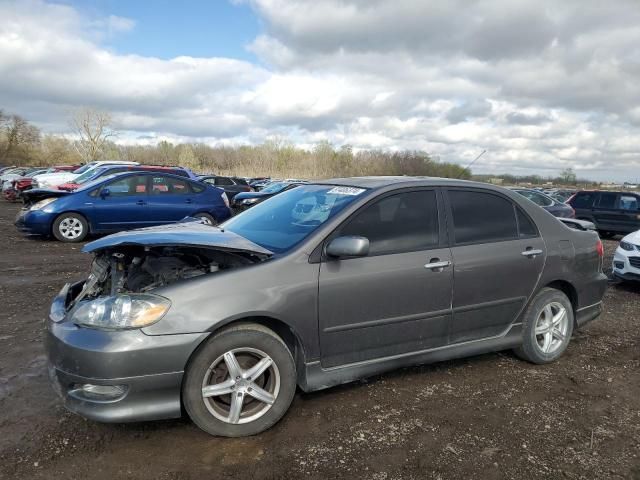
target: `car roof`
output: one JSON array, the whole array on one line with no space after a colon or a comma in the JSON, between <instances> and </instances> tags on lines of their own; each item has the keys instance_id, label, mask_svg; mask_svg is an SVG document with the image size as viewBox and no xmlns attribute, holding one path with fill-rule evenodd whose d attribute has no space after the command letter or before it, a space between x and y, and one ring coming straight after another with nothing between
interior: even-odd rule
<instances>
[{"instance_id":1,"label":"car roof","mask_svg":"<svg viewBox=\"0 0 640 480\"><path fill-rule=\"evenodd\" d=\"M141 171L150 170L154 169L162 171L167 170L184 170L184 167L174 166L147 165L138 165L121 164L117 165L104 165L98 168L106 170L125 167L132 171L136 170L137 171Z\"/></svg>"},{"instance_id":2,"label":"car roof","mask_svg":"<svg viewBox=\"0 0 640 480\"><path fill-rule=\"evenodd\" d=\"M123 178L129 176L138 176L136 175L151 176L160 175L169 177L192 183L198 183L197 180L192 179L188 177L179 175L169 172L160 171L138 170L128 170L126 171L118 172L110 176L106 176L98 178L91 183L97 185L103 182L111 181L117 178Z\"/></svg>"},{"instance_id":3,"label":"car roof","mask_svg":"<svg viewBox=\"0 0 640 480\"><path fill-rule=\"evenodd\" d=\"M336 178L312 182L318 184L338 185L372 189L381 188L393 185L450 186L480 186L486 188L491 188L491 184L456 179L421 176L366 176L362 177L356 177Z\"/></svg>"}]
</instances>

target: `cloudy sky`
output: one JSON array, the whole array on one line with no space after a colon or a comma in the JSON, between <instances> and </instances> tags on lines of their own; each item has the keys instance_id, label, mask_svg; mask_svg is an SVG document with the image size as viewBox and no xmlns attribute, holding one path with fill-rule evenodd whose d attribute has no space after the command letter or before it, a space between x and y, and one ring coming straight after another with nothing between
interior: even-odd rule
<instances>
[{"instance_id":1,"label":"cloudy sky","mask_svg":"<svg viewBox=\"0 0 640 480\"><path fill-rule=\"evenodd\" d=\"M554 175L571 166L581 177L635 181L640 178L640 4L637 0L479 0L240 0L162 1L88 0L82 1L0 0L0 108L26 117L47 132L66 133L71 110L84 105L111 111L122 142L203 141L210 143L258 143L271 136L282 136L307 147L321 140L363 148L424 150L442 159L465 165L484 149L488 151L474 167L474 172Z\"/></svg>"}]
</instances>

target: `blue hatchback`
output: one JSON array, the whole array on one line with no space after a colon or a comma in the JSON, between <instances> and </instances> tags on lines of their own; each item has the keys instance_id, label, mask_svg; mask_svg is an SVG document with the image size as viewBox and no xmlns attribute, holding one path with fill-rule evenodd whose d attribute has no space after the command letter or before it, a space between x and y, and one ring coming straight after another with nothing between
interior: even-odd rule
<instances>
[{"instance_id":1,"label":"blue hatchback","mask_svg":"<svg viewBox=\"0 0 640 480\"><path fill-rule=\"evenodd\" d=\"M90 233L109 233L136 228L173 223L187 217L201 218L205 223L214 224L224 221L231 216L227 197L221 189L175 175L153 172L130 172L92 182L73 192L36 190L30 191L25 199L26 207L19 213L15 223L19 230L29 234L52 235L62 242L80 242Z\"/></svg>"}]
</instances>

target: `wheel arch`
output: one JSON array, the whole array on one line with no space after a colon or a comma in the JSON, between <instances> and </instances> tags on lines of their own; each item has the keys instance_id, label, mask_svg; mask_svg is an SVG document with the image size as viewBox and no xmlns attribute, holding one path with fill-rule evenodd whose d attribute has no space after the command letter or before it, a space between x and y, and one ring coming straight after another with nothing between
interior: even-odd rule
<instances>
[{"instance_id":1,"label":"wheel arch","mask_svg":"<svg viewBox=\"0 0 640 480\"><path fill-rule=\"evenodd\" d=\"M192 217L196 215L202 214L206 214L210 216L217 222L218 220L215 214L208 210L204 207L200 208L195 212L191 215Z\"/></svg>"},{"instance_id":2,"label":"wheel arch","mask_svg":"<svg viewBox=\"0 0 640 480\"><path fill-rule=\"evenodd\" d=\"M578 305L578 294L577 290L573 284L566 280L559 279L553 281L546 284L543 288L552 288L560 291L564 293L569 299L571 303L574 315L574 326L576 326L576 320Z\"/></svg>"},{"instance_id":3,"label":"wheel arch","mask_svg":"<svg viewBox=\"0 0 640 480\"><path fill-rule=\"evenodd\" d=\"M296 331L289 325L285 322L272 316L262 314L258 315L249 315L218 324L210 330L210 334L204 339L200 343L193 351L190 355L185 365L185 371L192 360L198 353L208 340L221 331L242 324L253 324L260 325L271 330L281 338L289 349L294 359L296 367L297 384L299 384L305 373L305 352L302 340Z\"/></svg>"}]
</instances>

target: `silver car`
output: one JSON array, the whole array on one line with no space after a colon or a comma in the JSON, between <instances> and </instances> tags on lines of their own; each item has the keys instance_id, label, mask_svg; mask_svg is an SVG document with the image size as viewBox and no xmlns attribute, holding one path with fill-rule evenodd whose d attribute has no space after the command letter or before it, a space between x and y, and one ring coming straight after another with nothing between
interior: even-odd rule
<instances>
[{"instance_id":1,"label":"silver car","mask_svg":"<svg viewBox=\"0 0 640 480\"><path fill-rule=\"evenodd\" d=\"M298 387L305 392L322 389L400 367L507 349L538 365L556 360L567 348L573 331L599 315L607 278L602 272L602 245L596 233L567 218L573 229L513 191L488 185L455 180L403 177L369 177L330 180L301 186L270 199L214 228L194 221L115 234L92 242L84 248L95 256L88 279L65 286L52 304L47 339L50 376L67 409L97 421L122 422L180 417L183 408L199 427L216 436L250 436L271 427L285 414Z\"/></svg>"}]
</instances>

